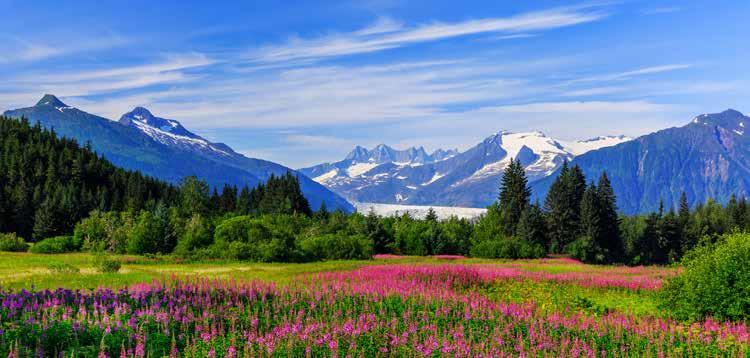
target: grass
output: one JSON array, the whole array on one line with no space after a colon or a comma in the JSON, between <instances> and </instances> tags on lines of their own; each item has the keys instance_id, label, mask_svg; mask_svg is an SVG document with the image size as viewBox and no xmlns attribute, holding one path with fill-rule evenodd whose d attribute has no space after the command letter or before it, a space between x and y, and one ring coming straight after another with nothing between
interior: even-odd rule
<instances>
[{"instance_id":1,"label":"grass","mask_svg":"<svg viewBox=\"0 0 750 358\"><path fill-rule=\"evenodd\" d=\"M244 281L256 280L286 284L302 276L322 272L352 270L366 265L387 264L411 264L430 265L459 263L464 264L478 264L519 269L528 272L545 272L554 274L577 273L599 273L614 272L627 275L630 269L610 266L592 266L556 260L487 260L479 259L447 260L419 257L405 257L360 261L338 261L307 263L278 263L210 262L184 263L170 257L150 258L131 256L117 256L123 263L120 273L98 273L93 266L93 256L85 253L50 255L26 253L0 253L0 287L15 289L52 289L60 287L75 289L93 289L99 287L122 287L137 283L195 277ZM587 313L602 314L613 311L638 315L662 316L656 301L656 292L645 290L632 290L610 287L584 287L574 284L522 279L518 280L501 280L481 289L487 296L498 301L518 303L534 302L544 311L580 310ZM69 265L80 269L80 273L61 273L49 269L55 265ZM645 269L641 271L657 277L669 272L668 268Z\"/></svg>"}]
</instances>

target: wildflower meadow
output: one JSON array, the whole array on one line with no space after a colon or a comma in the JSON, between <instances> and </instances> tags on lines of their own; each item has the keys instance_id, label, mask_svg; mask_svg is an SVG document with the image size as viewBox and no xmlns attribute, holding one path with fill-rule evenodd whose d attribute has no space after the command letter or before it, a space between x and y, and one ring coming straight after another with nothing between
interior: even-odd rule
<instances>
[{"instance_id":1,"label":"wildflower meadow","mask_svg":"<svg viewBox=\"0 0 750 358\"><path fill-rule=\"evenodd\" d=\"M750 346L750 334L745 323L720 322L709 319L691 322L673 320L655 310L644 314L622 308L599 311L579 302L611 294L634 303L657 294L664 279L676 274L676 268L591 266L565 259L554 259L498 262L443 258L413 260L391 256L368 262L342 264L323 271L297 274L284 283L235 277L211 278L203 274L178 275L174 272L150 281L115 287L68 289L9 288L0 290L0 356L109 357L342 357L396 356L416 357L595 356L746 356ZM505 299L493 293L520 286L550 285L568 290L554 308L544 308L546 303L532 293L519 299Z\"/></svg>"}]
</instances>

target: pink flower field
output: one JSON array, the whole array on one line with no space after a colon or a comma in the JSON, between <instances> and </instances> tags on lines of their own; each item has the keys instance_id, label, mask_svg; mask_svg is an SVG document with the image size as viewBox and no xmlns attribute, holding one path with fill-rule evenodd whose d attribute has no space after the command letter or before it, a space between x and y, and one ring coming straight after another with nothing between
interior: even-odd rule
<instances>
[{"instance_id":1,"label":"pink flower field","mask_svg":"<svg viewBox=\"0 0 750 358\"><path fill-rule=\"evenodd\" d=\"M614 312L598 316L574 310L543 312L533 300L519 304L495 301L482 294L481 288L506 280L544 281L606 290L649 291L658 289L664 277L674 274L672 270L655 268L597 268L581 265L584 270L556 273L540 270L545 266L563 261L512 262L505 264L378 264L347 271L326 272L302 276L289 285L280 286L270 283L190 279L174 280L169 283L137 284L125 289L99 289L92 292L61 289L40 291L0 291L0 354L9 357L42 356L155 357L159 356L220 357L368 357L372 356L443 357L566 356L745 356L748 352L750 337L746 324L710 321L683 323L666 318L630 315Z\"/></svg>"}]
</instances>

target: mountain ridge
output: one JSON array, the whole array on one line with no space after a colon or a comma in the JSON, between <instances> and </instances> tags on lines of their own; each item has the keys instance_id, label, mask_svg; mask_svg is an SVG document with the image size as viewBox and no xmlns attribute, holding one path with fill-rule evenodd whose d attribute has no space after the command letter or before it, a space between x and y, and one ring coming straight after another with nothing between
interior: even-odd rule
<instances>
[{"instance_id":1,"label":"mountain ridge","mask_svg":"<svg viewBox=\"0 0 750 358\"><path fill-rule=\"evenodd\" d=\"M626 214L649 212L657 210L660 202L664 201L666 207L677 207L680 195L684 191L691 207L711 198L725 204L733 194L747 196L750 192L750 137L745 135L744 127L750 124L750 118L735 110L730 109L717 113L699 115L683 126L669 128L645 135L620 145L589 152L575 158L570 165L579 165L588 179L593 181L606 171L612 182L620 210ZM532 191L535 198L542 199L558 174L554 172L551 176L532 184Z\"/></svg>"},{"instance_id":2,"label":"mountain ridge","mask_svg":"<svg viewBox=\"0 0 750 358\"><path fill-rule=\"evenodd\" d=\"M126 113L117 121L94 115L66 105L53 95L47 94L35 106L5 111L3 115L13 118L26 118L31 122L38 122L44 127L54 129L58 135L69 137L83 143L89 142L96 151L117 165L127 169L141 171L146 174L175 184L185 177L194 175L205 180L214 188L226 184L251 187L265 181L272 175L283 175L288 171L300 173L276 163L243 156L222 143L213 143L187 130L178 121L155 117L147 109L142 108ZM353 206L344 199L306 176L298 174L302 190L314 209L324 202L329 208L353 211ZM183 128L175 132L151 126L150 124L167 123L174 129ZM146 118L146 111L150 117Z\"/></svg>"},{"instance_id":3,"label":"mountain ridge","mask_svg":"<svg viewBox=\"0 0 750 358\"><path fill-rule=\"evenodd\" d=\"M424 148L413 147L397 152L413 154L405 160L397 160L392 153L397 150L385 145L379 145L370 150L357 145L342 161L325 163L299 170L315 180L354 202L417 205L438 205L476 207L485 207L496 199L499 179L510 158L518 158L525 167L530 180L534 181L549 175L566 160L571 160L576 153L603 145L610 145L630 140L626 136L599 137L585 141L569 142L558 141L548 137L542 132L528 132L516 133L508 131L501 131L487 137L480 143L465 151L437 149L427 156Z\"/></svg>"}]
</instances>

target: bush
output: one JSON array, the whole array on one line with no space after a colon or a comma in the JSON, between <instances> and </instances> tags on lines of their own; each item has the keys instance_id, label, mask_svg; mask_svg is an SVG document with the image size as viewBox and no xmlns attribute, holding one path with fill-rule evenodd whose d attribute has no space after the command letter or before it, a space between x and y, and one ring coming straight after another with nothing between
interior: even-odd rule
<instances>
[{"instance_id":1,"label":"bush","mask_svg":"<svg viewBox=\"0 0 750 358\"><path fill-rule=\"evenodd\" d=\"M76 274L80 272L80 269L72 265L65 263L53 263L48 265L48 268L52 274Z\"/></svg>"},{"instance_id":2,"label":"bush","mask_svg":"<svg viewBox=\"0 0 750 358\"><path fill-rule=\"evenodd\" d=\"M213 234L212 229L208 222L198 214L195 214L191 219L186 222L183 233L181 235L175 248L174 253L178 256L184 257L193 256L196 250L198 250L210 246L213 240Z\"/></svg>"},{"instance_id":3,"label":"bush","mask_svg":"<svg viewBox=\"0 0 750 358\"><path fill-rule=\"evenodd\" d=\"M0 233L0 251L9 252L25 252L29 250L29 245L23 239L19 237L14 233Z\"/></svg>"},{"instance_id":4,"label":"bush","mask_svg":"<svg viewBox=\"0 0 750 358\"><path fill-rule=\"evenodd\" d=\"M97 270L101 273L117 273L121 268L121 263L119 260L111 258L103 254L96 254L94 261L94 265Z\"/></svg>"},{"instance_id":5,"label":"bush","mask_svg":"<svg viewBox=\"0 0 750 358\"><path fill-rule=\"evenodd\" d=\"M115 253L125 253L127 246L128 236L134 225L135 219L131 212L109 212L105 213L98 211L93 211L88 218L84 219L75 226L74 235L75 240L82 243L82 249L93 252L104 251Z\"/></svg>"},{"instance_id":6,"label":"bush","mask_svg":"<svg viewBox=\"0 0 750 358\"><path fill-rule=\"evenodd\" d=\"M311 260L327 260L350 259L368 259L372 257L373 247L373 241L368 239L363 235L348 235L326 234L324 235L312 236L304 238L299 241L299 245L306 259Z\"/></svg>"},{"instance_id":7,"label":"bush","mask_svg":"<svg viewBox=\"0 0 750 358\"><path fill-rule=\"evenodd\" d=\"M80 251L82 243L75 240L74 236L57 236L59 237L48 238L34 244L30 249L31 252L41 254L59 254Z\"/></svg>"},{"instance_id":8,"label":"bush","mask_svg":"<svg viewBox=\"0 0 750 358\"><path fill-rule=\"evenodd\" d=\"M253 218L248 216L235 217L224 221L217 226L214 236L214 244L212 251L220 253L221 257L262 262L282 262L293 261L297 259L294 238L302 226L295 217L283 215L277 215L272 217Z\"/></svg>"},{"instance_id":9,"label":"bush","mask_svg":"<svg viewBox=\"0 0 750 358\"><path fill-rule=\"evenodd\" d=\"M164 224L164 222L148 211L142 211L132 229L127 236L127 252L131 254L152 254L159 252L159 242L163 239L166 234Z\"/></svg>"},{"instance_id":10,"label":"bush","mask_svg":"<svg viewBox=\"0 0 750 358\"><path fill-rule=\"evenodd\" d=\"M719 242L697 247L686 256L683 262L684 270L681 274L668 280L663 293L663 305L672 311L675 316L680 319L698 319L711 316L716 319L737 321L750 319L750 251L750 234L733 234L722 237Z\"/></svg>"},{"instance_id":11,"label":"bush","mask_svg":"<svg viewBox=\"0 0 750 358\"><path fill-rule=\"evenodd\" d=\"M566 246L565 251L572 257L578 260L587 263L600 264L607 263L605 251L598 246L594 240L587 236L582 236Z\"/></svg>"}]
</instances>

